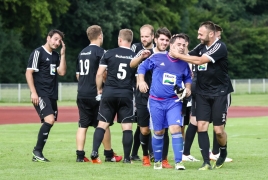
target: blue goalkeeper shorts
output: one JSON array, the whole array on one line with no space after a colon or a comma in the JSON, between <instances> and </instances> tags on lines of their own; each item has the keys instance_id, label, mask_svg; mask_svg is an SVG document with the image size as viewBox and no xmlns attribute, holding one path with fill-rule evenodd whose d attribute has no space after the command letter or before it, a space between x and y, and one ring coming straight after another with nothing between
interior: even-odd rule
<instances>
[{"instance_id":1,"label":"blue goalkeeper shorts","mask_svg":"<svg viewBox=\"0 0 268 180\"><path fill-rule=\"evenodd\" d=\"M182 109L182 102L175 102L176 98L163 99L157 98L150 96L148 103L148 107L150 114L150 129L154 130L155 131L159 131L172 125L176 125L183 126Z\"/></svg>"}]
</instances>

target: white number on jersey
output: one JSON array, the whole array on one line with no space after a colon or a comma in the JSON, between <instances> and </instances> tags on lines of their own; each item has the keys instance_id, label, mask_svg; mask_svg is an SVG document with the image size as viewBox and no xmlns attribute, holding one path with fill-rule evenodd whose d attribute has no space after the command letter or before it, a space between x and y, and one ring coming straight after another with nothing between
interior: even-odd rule
<instances>
[{"instance_id":1,"label":"white number on jersey","mask_svg":"<svg viewBox=\"0 0 268 180\"><path fill-rule=\"evenodd\" d=\"M118 79L121 79L122 80L126 78L126 75L127 73L125 69L122 68L127 67L127 64L125 63L120 63L119 66L117 75Z\"/></svg>"},{"instance_id":2,"label":"white number on jersey","mask_svg":"<svg viewBox=\"0 0 268 180\"><path fill-rule=\"evenodd\" d=\"M90 63L89 59L86 59L83 63L83 60L78 61L80 62L80 75L87 75L89 73ZM84 67L85 69L86 72L84 72Z\"/></svg>"}]
</instances>

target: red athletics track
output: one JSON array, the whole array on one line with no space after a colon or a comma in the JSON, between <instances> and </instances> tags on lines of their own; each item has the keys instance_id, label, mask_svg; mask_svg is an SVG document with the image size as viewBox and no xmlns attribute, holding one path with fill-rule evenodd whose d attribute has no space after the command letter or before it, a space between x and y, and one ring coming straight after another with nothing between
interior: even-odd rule
<instances>
[{"instance_id":1,"label":"red athletics track","mask_svg":"<svg viewBox=\"0 0 268 180\"><path fill-rule=\"evenodd\" d=\"M0 124L8 124L27 123L36 123L40 122L37 114L34 108L34 107L29 106L31 107L0 107ZM240 117L251 117L264 116L268 116L268 107L230 107L228 111L228 116L229 118ZM58 122L77 122L78 120L78 111L77 107L58 107L59 109Z\"/></svg>"}]
</instances>

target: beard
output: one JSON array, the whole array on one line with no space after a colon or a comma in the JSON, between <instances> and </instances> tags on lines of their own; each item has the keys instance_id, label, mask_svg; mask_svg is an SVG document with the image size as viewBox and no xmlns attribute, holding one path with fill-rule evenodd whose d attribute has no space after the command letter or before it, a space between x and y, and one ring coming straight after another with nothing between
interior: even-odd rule
<instances>
[{"instance_id":1,"label":"beard","mask_svg":"<svg viewBox=\"0 0 268 180\"><path fill-rule=\"evenodd\" d=\"M143 42L142 43L143 47L147 48L148 47L152 44L152 40L151 42L145 42L147 41Z\"/></svg>"},{"instance_id":2,"label":"beard","mask_svg":"<svg viewBox=\"0 0 268 180\"><path fill-rule=\"evenodd\" d=\"M205 39L201 40L200 38L201 44L208 45L209 41L209 36L207 35Z\"/></svg>"}]
</instances>

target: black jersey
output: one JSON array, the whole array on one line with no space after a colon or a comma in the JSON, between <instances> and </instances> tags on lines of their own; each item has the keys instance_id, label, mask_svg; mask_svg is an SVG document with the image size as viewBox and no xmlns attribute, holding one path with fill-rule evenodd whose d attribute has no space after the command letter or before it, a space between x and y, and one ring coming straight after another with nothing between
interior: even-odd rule
<instances>
[{"instance_id":1,"label":"black jersey","mask_svg":"<svg viewBox=\"0 0 268 180\"><path fill-rule=\"evenodd\" d=\"M96 74L99 66L100 60L103 55L105 51L104 49L96 45L91 44L83 49L79 54L77 59L76 68L76 74L79 74L78 87L78 93L77 97L79 98L88 99L97 96L96 79Z\"/></svg>"},{"instance_id":2,"label":"black jersey","mask_svg":"<svg viewBox=\"0 0 268 180\"><path fill-rule=\"evenodd\" d=\"M134 58L135 54L130 48L122 47L117 47L119 48L112 49L106 52L103 56L100 61L100 66L106 66L107 68L107 79L106 79L102 95L102 97L133 97L133 81L135 77L135 75L136 69L130 67L130 62L132 58Z\"/></svg>"},{"instance_id":3,"label":"black jersey","mask_svg":"<svg viewBox=\"0 0 268 180\"><path fill-rule=\"evenodd\" d=\"M58 67L60 63L60 59L59 55L56 51L52 51L52 53L49 52L42 46L33 51L30 56L28 62L27 69L33 69L34 71L33 75L34 83L35 88L39 97L48 97L52 99L58 99L58 88L57 67Z\"/></svg>"},{"instance_id":4,"label":"black jersey","mask_svg":"<svg viewBox=\"0 0 268 180\"><path fill-rule=\"evenodd\" d=\"M228 55L226 46L222 41L218 40L217 40L209 47L203 44L199 44L199 45L187 54L191 55L198 56L206 55L211 61L207 63L200 65L199 64L196 68L197 72L197 76L196 93L198 94L212 96L219 96L228 94L233 91L233 90L230 79L228 75L228 62L227 55Z\"/></svg>"}]
</instances>

